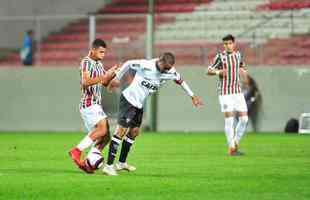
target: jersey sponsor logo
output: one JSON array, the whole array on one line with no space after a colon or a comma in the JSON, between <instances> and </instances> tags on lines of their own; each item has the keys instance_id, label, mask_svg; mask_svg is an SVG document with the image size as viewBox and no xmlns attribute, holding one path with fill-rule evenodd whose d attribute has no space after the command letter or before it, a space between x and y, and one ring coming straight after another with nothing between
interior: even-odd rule
<instances>
[{"instance_id":1,"label":"jersey sponsor logo","mask_svg":"<svg viewBox=\"0 0 310 200\"><path fill-rule=\"evenodd\" d=\"M158 90L158 86L155 85L151 83L144 80L141 82L141 85L147 88L147 89L154 90Z\"/></svg>"},{"instance_id":2,"label":"jersey sponsor logo","mask_svg":"<svg viewBox=\"0 0 310 200\"><path fill-rule=\"evenodd\" d=\"M133 67L139 68L141 65L139 64L132 64Z\"/></svg>"}]
</instances>

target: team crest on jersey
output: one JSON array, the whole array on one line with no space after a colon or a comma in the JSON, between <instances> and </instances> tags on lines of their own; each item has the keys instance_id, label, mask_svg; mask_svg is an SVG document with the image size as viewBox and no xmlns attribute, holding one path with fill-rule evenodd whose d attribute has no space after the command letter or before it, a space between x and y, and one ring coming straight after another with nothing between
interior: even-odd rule
<instances>
[{"instance_id":1,"label":"team crest on jersey","mask_svg":"<svg viewBox=\"0 0 310 200\"><path fill-rule=\"evenodd\" d=\"M130 122L130 118L126 118L126 123L129 123Z\"/></svg>"}]
</instances>

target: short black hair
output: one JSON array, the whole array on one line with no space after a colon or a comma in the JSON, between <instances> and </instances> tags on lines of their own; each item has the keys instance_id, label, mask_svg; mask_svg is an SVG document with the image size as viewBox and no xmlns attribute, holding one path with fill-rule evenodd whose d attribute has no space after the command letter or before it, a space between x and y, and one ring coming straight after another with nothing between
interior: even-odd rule
<instances>
[{"instance_id":1,"label":"short black hair","mask_svg":"<svg viewBox=\"0 0 310 200\"><path fill-rule=\"evenodd\" d=\"M106 48L107 46L104 40L98 38L96 39L92 42L92 48L97 48L101 47Z\"/></svg>"},{"instance_id":2,"label":"short black hair","mask_svg":"<svg viewBox=\"0 0 310 200\"><path fill-rule=\"evenodd\" d=\"M173 53L169 52L166 52L160 55L160 59L164 64L168 64L172 66L173 65L175 64L175 55L174 57Z\"/></svg>"},{"instance_id":3,"label":"short black hair","mask_svg":"<svg viewBox=\"0 0 310 200\"><path fill-rule=\"evenodd\" d=\"M233 35L229 34L222 38L223 41L227 41L231 40L231 41L235 42L235 37Z\"/></svg>"}]
</instances>

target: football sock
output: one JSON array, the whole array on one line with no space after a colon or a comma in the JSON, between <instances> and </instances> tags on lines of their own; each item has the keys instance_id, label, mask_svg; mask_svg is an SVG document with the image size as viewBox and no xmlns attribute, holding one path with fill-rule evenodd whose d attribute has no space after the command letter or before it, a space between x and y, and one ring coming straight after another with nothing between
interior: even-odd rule
<instances>
[{"instance_id":1,"label":"football sock","mask_svg":"<svg viewBox=\"0 0 310 200\"><path fill-rule=\"evenodd\" d=\"M227 140L228 146L233 148L235 147L234 140L234 117L228 117L226 118L225 119L225 132Z\"/></svg>"},{"instance_id":2,"label":"football sock","mask_svg":"<svg viewBox=\"0 0 310 200\"><path fill-rule=\"evenodd\" d=\"M116 157L118 147L121 142L121 138L119 136L115 135L114 135L111 140L109 148L108 160L107 163L108 165L112 165L115 159L115 155Z\"/></svg>"},{"instance_id":3,"label":"football sock","mask_svg":"<svg viewBox=\"0 0 310 200\"><path fill-rule=\"evenodd\" d=\"M97 153L101 154L101 151L97 148L95 146L93 147L92 147L88 153L88 156L93 153Z\"/></svg>"},{"instance_id":4,"label":"football sock","mask_svg":"<svg viewBox=\"0 0 310 200\"><path fill-rule=\"evenodd\" d=\"M134 139L128 135L126 135L122 143L121 153L120 155L119 162L125 163L129 152L132 145L133 145L134 141Z\"/></svg>"},{"instance_id":5,"label":"football sock","mask_svg":"<svg viewBox=\"0 0 310 200\"><path fill-rule=\"evenodd\" d=\"M87 148L91 146L94 142L88 135L86 136L85 136L81 142L77 145L77 148L81 151L83 151Z\"/></svg>"},{"instance_id":6,"label":"football sock","mask_svg":"<svg viewBox=\"0 0 310 200\"><path fill-rule=\"evenodd\" d=\"M245 132L247 125L248 120L248 116L243 116L239 117L239 118L236 128L236 134L235 139L237 143L238 144L239 144L241 139Z\"/></svg>"}]
</instances>

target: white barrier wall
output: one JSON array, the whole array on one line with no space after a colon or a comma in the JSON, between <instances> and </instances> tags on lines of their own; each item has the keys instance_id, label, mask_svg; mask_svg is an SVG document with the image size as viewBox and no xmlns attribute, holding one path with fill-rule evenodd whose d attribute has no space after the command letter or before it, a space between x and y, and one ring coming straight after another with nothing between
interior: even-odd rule
<instances>
[{"instance_id":1,"label":"white barrier wall","mask_svg":"<svg viewBox=\"0 0 310 200\"><path fill-rule=\"evenodd\" d=\"M46 130L59 131L61 130L72 131L80 130L82 126L78 110L78 106L80 95L78 68L18 68L12 69L4 68L0 68L0 89L1 93L0 104L0 130ZM223 131L223 118L219 108L216 90L216 77L208 77L204 76L204 68L198 67L177 68L195 92L202 97L205 102L205 107L198 109L193 107L190 98L186 96L181 88L180 88L172 82L162 87L159 94L158 124L158 129L162 131L168 130L181 131ZM264 110L261 131L283 131L286 121L292 117L298 117L301 112L310 112L310 68L278 67L257 67L248 69L255 78L263 95L263 108ZM116 104L117 99L104 96L104 100L110 104Z\"/></svg>"},{"instance_id":2,"label":"white barrier wall","mask_svg":"<svg viewBox=\"0 0 310 200\"><path fill-rule=\"evenodd\" d=\"M256 80L261 91L263 99L263 109L261 125L261 131L283 131L286 123L291 117L298 118L301 113L306 112L310 112L310 68L307 66L298 68L294 66L287 67L275 66L272 67L262 66L249 68L249 72ZM189 131L193 130L198 131L222 131L224 122L222 113L220 111L216 89L216 85L217 77L207 77L203 68L197 67L195 68L186 68L180 69L184 76L195 92L202 97L205 102L204 108L200 109L193 108L191 104L191 100L182 93L184 92L172 83L163 88L160 92L159 101L159 130L180 130ZM252 126L249 126L249 131Z\"/></svg>"}]
</instances>

